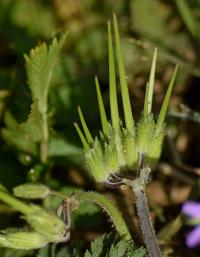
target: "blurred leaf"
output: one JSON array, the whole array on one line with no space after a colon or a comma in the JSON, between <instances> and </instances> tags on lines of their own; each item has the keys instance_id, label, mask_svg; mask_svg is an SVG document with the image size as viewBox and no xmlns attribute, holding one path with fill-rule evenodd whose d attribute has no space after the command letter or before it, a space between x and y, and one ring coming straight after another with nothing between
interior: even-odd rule
<instances>
[{"instance_id":1,"label":"blurred leaf","mask_svg":"<svg viewBox=\"0 0 200 257\"><path fill-rule=\"evenodd\" d=\"M79 158L83 157L82 156L82 149L68 142L63 138L59 137L52 137L49 144L49 156L51 157L68 156L76 156Z\"/></svg>"},{"instance_id":2,"label":"blurred leaf","mask_svg":"<svg viewBox=\"0 0 200 257\"><path fill-rule=\"evenodd\" d=\"M194 38L195 39L199 40L200 39L199 35L199 31L200 25L192 12L188 3L184 0L175 0L177 7L186 26L188 30Z\"/></svg>"},{"instance_id":3,"label":"blurred leaf","mask_svg":"<svg viewBox=\"0 0 200 257\"><path fill-rule=\"evenodd\" d=\"M33 252L33 251L22 250L10 249L5 249L4 254L2 252L3 251L1 247L1 256L2 257L14 257L12 256L19 257L25 257L32 256Z\"/></svg>"},{"instance_id":4,"label":"blurred leaf","mask_svg":"<svg viewBox=\"0 0 200 257\"><path fill-rule=\"evenodd\" d=\"M8 192L7 188L2 184L0 182L0 191L7 192Z\"/></svg>"},{"instance_id":5,"label":"blurred leaf","mask_svg":"<svg viewBox=\"0 0 200 257\"><path fill-rule=\"evenodd\" d=\"M144 1L146 0L132 0L131 5L132 27L138 34L141 40L138 45L142 46L149 52L150 49L152 52L154 47L158 47L159 53L158 57L162 57L162 61L166 60L171 63L175 64L179 64L183 67L185 72L180 75L185 78L186 78L189 73L199 77L200 75L200 70L198 66L194 64L195 49L192 44L190 37L186 31L180 31L180 19L174 15L173 9L168 5L162 1L154 0ZM193 58L188 58L188 56L193 56Z\"/></svg>"},{"instance_id":6,"label":"blurred leaf","mask_svg":"<svg viewBox=\"0 0 200 257\"><path fill-rule=\"evenodd\" d=\"M166 5L157 0L148 0L150 1L142 0L133 0L132 3L133 16L132 14L133 21L133 25L136 30L137 31L141 33L150 36L151 38L155 38L162 37L166 39L164 40L168 40L171 35L170 35L168 30L166 26L167 19L169 14L169 11Z\"/></svg>"},{"instance_id":7,"label":"blurred leaf","mask_svg":"<svg viewBox=\"0 0 200 257\"><path fill-rule=\"evenodd\" d=\"M8 112L6 112L4 117L4 121L6 125L6 127L2 129L2 136L3 138L7 143L12 145L18 149L22 151L27 153L34 154L36 153L36 146L35 142L31 139L32 135L31 132L34 132L35 135L36 131L29 131L28 128L32 126L27 123L26 126L24 122L24 127L17 124L17 123L13 116ZM37 131L38 132L41 130Z\"/></svg>"},{"instance_id":8,"label":"blurred leaf","mask_svg":"<svg viewBox=\"0 0 200 257\"><path fill-rule=\"evenodd\" d=\"M69 246L61 248L56 255L56 257L77 257L81 256L80 253L80 249L81 243L80 241L75 245Z\"/></svg>"},{"instance_id":9,"label":"blurred leaf","mask_svg":"<svg viewBox=\"0 0 200 257\"><path fill-rule=\"evenodd\" d=\"M18 26L24 28L26 28L31 35L38 35L38 34L42 35L46 37L50 36L53 30L54 32L55 28L55 24L54 15L52 9L50 5L43 5L41 1L28 1L24 0L16 1L17 0L13 1L13 5L11 17L13 23Z\"/></svg>"},{"instance_id":10,"label":"blurred leaf","mask_svg":"<svg viewBox=\"0 0 200 257\"><path fill-rule=\"evenodd\" d=\"M51 246L49 245L46 246L40 249L36 257L49 257L50 249Z\"/></svg>"}]
</instances>

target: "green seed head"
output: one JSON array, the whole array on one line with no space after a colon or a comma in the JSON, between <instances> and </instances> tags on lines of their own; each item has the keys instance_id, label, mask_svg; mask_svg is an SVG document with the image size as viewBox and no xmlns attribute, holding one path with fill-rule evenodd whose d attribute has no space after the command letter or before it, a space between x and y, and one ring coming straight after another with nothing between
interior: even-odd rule
<instances>
[{"instance_id":1,"label":"green seed head","mask_svg":"<svg viewBox=\"0 0 200 257\"><path fill-rule=\"evenodd\" d=\"M18 186L13 189L13 192L16 197L24 198L29 199L40 199L44 198L50 193L50 189L44 185L36 184L24 184L19 186Z\"/></svg>"},{"instance_id":2,"label":"green seed head","mask_svg":"<svg viewBox=\"0 0 200 257\"><path fill-rule=\"evenodd\" d=\"M17 249L22 249L27 250L41 248L45 246L48 242L47 238L40 234L36 232L30 231L19 231L15 230L11 231L8 230L1 234L0 235L0 246L5 247Z\"/></svg>"},{"instance_id":3,"label":"green seed head","mask_svg":"<svg viewBox=\"0 0 200 257\"><path fill-rule=\"evenodd\" d=\"M130 170L137 169L138 163L138 154L136 146L136 136L135 131L130 131L124 128L123 129L123 142L124 156L127 168Z\"/></svg>"},{"instance_id":4,"label":"green seed head","mask_svg":"<svg viewBox=\"0 0 200 257\"><path fill-rule=\"evenodd\" d=\"M152 113L147 116L142 115L142 117L138 124L137 131L137 140L136 144L137 148L137 152L144 155L145 161L147 163L152 166L154 164L155 164L160 156L161 151L162 147L162 144L164 136L164 128L158 128L158 127L155 123L153 116L153 114Z\"/></svg>"},{"instance_id":5,"label":"green seed head","mask_svg":"<svg viewBox=\"0 0 200 257\"><path fill-rule=\"evenodd\" d=\"M98 182L102 182L107 176L105 167L104 156L100 142L96 137L93 146L89 150L85 150L84 153L86 164L89 170L92 171L92 176L95 177L96 181Z\"/></svg>"},{"instance_id":6,"label":"green seed head","mask_svg":"<svg viewBox=\"0 0 200 257\"><path fill-rule=\"evenodd\" d=\"M152 112L153 92L156 64L157 52L157 48L155 49L152 62L149 80L147 84L144 103L144 108L139 121L137 125L133 118L133 117L124 64L121 48L117 20L114 14L114 36L112 39L112 30L110 22L108 24L108 46L109 68L110 110L111 118L110 116L111 123L108 122L104 106L99 83L95 77L96 88L102 126L99 139L93 140L80 108L78 110L83 132L76 123L75 126L82 142L84 147L84 153L86 162L89 170L97 182L104 182L112 173L118 173L125 168L129 170L137 170L140 160L141 154L144 154L145 162L152 167L156 163L160 156L161 152L164 135L164 122L171 93L174 83L178 67L176 66L163 102L157 123L154 119ZM116 64L117 62L124 114L124 126L119 117L117 95Z\"/></svg>"},{"instance_id":7,"label":"green seed head","mask_svg":"<svg viewBox=\"0 0 200 257\"><path fill-rule=\"evenodd\" d=\"M62 239L65 233L66 227L63 221L56 216L57 215L52 214L37 206L33 205L32 208L32 212L29 213L25 218L32 228L37 232L41 234L47 238L50 242L58 242L62 241Z\"/></svg>"}]
</instances>

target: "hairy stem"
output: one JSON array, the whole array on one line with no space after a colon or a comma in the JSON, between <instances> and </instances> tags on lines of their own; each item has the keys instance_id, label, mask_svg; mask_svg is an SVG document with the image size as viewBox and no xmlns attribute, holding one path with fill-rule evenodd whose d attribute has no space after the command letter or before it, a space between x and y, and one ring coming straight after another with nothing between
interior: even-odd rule
<instances>
[{"instance_id":1,"label":"hairy stem","mask_svg":"<svg viewBox=\"0 0 200 257\"><path fill-rule=\"evenodd\" d=\"M134 180L134 181L127 179L123 179L124 183L131 186L135 196L136 200L136 207L141 226L142 231L147 250L150 257L160 257L162 256L161 251L157 242L155 232L150 215L147 203L147 197L145 192L145 188L150 170L150 169L146 167L141 169L140 173L140 177Z\"/></svg>"},{"instance_id":2,"label":"hairy stem","mask_svg":"<svg viewBox=\"0 0 200 257\"><path fill-rule=\"evenodd\" d=\"M103 210L107 212L120 236L128 240L131 239L131 236L126 224L118 210L113 204L110 200L109 200L103 195L99 194L95 192L79 192L81 193L76 193L73 197L79 202L86 201L90 201L95 203L100 206Z\"/></svg>"}]
</instances>

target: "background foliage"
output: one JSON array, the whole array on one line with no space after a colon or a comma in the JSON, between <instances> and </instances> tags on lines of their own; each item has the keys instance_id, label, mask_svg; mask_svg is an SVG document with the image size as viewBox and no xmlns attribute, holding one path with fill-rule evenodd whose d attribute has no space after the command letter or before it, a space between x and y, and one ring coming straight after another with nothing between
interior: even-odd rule
<instances>
[{"instance_id":1,"label":"background foliage","mask_svg":"<svg viewBox=\"0 0 200 257\"><path fill-rule=\"evenodd\" d=\"M167 119L168 125L163 154L149 185L148 190L155 226L164 249L173 256L199 256L200 249L188 249L185 245L184 240L189 228L185 226L180 214L182 203L189 199L199 200L199 173L200 161L199 142L200 138L199 119L200 103L199 99L200 63L199 57L200 1L174 0L176 1L146 0L54 0L50 1L40 0L0 0L0 168L0 181L9 191L13 187L26 182L42 182L54 189L69 194L77 188L100 191L110 196L122 211L137 244L142 245L136 217L133 207L133 199L127 187L114 191L95 184L87 174L81 151L81 144L72 123L78 119L77 106L81 106L89 126L95 135L99 128L99 115L95 91L94 76L98 75L102 88L105 106L108 110L108 82L107 39L106 24L114 12L118 15L123 51L133 108L136 120L141 110L154 47L158 46L158 60L155 87L155 100L153 108L155 112L159 111L171 72L176 63L180 63L180 71L171 101ZM37 92L32 94L30 88L31 74L26 74L24 54L28 55L30 50L43 42L51 43L52 37L66 31L68 33L56 63L52 70L52 81L48 96L48 122L51 127L48 146L48 162L42 162L37 143L42 141L40 130L42 125L34 122L39 113ZM0 248L1 256L55 256L80 256L89 248L85 256L103 256L94 254L95 243L90 247L90 242L99 235L110 232L111 228L106 217L99 208L91 204L84 204L73 216L72 240L67 244L60 245L54 254L52 245L34 252L16 251ZM5 205L0 203L0 228L21 225L17 214ZM45 207L55 209L59 200L55 197L50 200L45 199L43 203ZM117 241L106 256L115 256L120 247ZM48 60L47 56L45 68L48 76Z\"/></svg>"}]
</instances>

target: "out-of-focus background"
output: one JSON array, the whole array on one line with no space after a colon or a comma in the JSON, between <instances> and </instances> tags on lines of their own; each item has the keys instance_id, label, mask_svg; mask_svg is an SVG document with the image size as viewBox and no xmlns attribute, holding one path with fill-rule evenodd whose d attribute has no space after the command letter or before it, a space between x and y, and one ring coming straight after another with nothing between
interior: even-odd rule
<instances>
[{"instance_id":1,"label":"out-of-focus background","mask_svg":"<svg viewBox=\"0 0 200 257\"><path fill-rule=\"evenodd\" d=\"M137 121L143 105L146 84L148 77L154 48L158 47L158 55L154 93L153 110L156 116L159 111L174 67L179 62L180 68L171 99L167 119L166 137L164 145L163 153L156 169L152 174L152 181L147 187L152 213L152 217L163 248L167 249L169 256L200 256L200 248L189 249L185 244L185 236L191 229L180 215L182 204L189 199L199 201L200 146L200 0L176 0L172 1L152 0L42 0L0 0L0 183L9 189L22 183L34 181L44 182L56 190L62 190L69 193L78 187L87 190L97 190L106 194L123 210L123 214L138 245L142 243L140 232L133 206L133 199L128 189L111 190L95 184L86 171L81 152L81 145L72 123L78 120L77 105L81 106L88 124L93 134L97 136L100 125L100 121L95 90L94 77L98 76L101 86L105 105L109 114L107 42L107 21L112 19L112 14L116 13L118 18L122 45L134 116ZM23 54L28 54L30 50L43 41L50 42L52 37L63 31L68 31L67 39L54 71L51 91L49 96L50 108L52 119L52 135L49 147L50 165L46 169L37 164L37 159L32 151L32 145L24 143L23 138L19 131L13 128L15 124L24 122L27 118L31 103L31 95L28 87ZM112 230L106 218L96 206L90 204L82 207L80 211L73 215L73 224L72 239L66 247L65 256L79 256L78 253L89 246L90 241L100 234ZM5 205L0 204L0 228L20 225L17 215ZM1 256L28 256L27 253L0 249ZM47 202L43 205L50 206L56 206L56 202ZM76 255L70 249L76 249ZM31 251L29 256L35 256ZM119 92L119 105L121 105Z\"/></svg>"}]
</instances>

